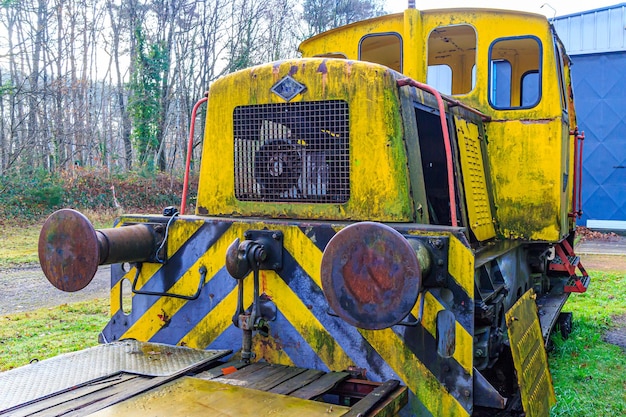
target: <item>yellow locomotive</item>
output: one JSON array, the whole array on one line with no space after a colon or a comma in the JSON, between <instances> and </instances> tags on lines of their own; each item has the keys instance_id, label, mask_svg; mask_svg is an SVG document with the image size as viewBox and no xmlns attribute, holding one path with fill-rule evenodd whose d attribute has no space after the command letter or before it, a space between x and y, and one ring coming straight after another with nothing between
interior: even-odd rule
<instances>
[{"instance_id":1,"label":"yellow locomotive","mask_svg":"<svg viewBox=\"0 0 626 417\"><path fill-rule=\"evenodd\" d=\"M102 333L100 347L0 374L0 388L15 391L37 379L62 379L51 364L74 370L73 378L29 394L15 394L4 409L10 414L129 415L378 415L450 416L509 415L547 416L555 399L543 344L557 324L566 332L572 318L560 312L571 292L584 292L590 279L572 249L574 221L579 212L580 157L567 54L552 27L543 16L502 10L468 9L418 11L412 8L400 13L358 22L316 36L300 44L302 58L263 64L225 76L210 86L196 211L190 216L169 208L163 215L123 215L112 229L95 231L81 214L70 210L57 211L46 222L39 241L40 261L48 279L61 290L76 291L89 283L99 264L112 264L110 321ZM94 368L104 356L117 363L98 373ZM125 293L132 293L132 305L124 305Z\"/></svg>"}]
</instances>

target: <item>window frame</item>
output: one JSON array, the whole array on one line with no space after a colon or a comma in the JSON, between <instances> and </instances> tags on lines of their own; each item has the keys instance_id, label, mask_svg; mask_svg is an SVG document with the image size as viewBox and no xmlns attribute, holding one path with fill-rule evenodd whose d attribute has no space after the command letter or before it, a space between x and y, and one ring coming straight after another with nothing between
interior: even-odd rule
<instances>
[{"instance_id":1,"label":"window frame","mask_svg":"<svg viewBox=\"0 0 626 417\"><path fill-rule=\"evenodd\" d=\"M460 23L455 23L439 25L430 29L426 42L426 51L425 55L427 72L428 74L428 68L436 66L444 65L450 68L451 74L450 80L451 82L449 87L450 91L449 96L465 96L470 94L476 90L476 75L478 59L478 50L479 46L478 33L476 26L468 22L458 22ZM442 29L448 30L461 27L466 27L472 30L474 37L474 45L473 64L469 74L470 78L470 86L469 90L458 93L454 92L455 80L462 72L450 65L449 63L431 64L429 59L431 46L430 43L433 32ZM459 36L458 33L452 36Z\"/></svg>"},{"instance_id":2,"label":"window frame","mask_svg":"<svg viewBox=\"0 0 626 417\"><path fill-rule=\"evenodd\" d=\"M400 50L399 63L399 69L397 70L393 68L387 67L391 69L402 73L403 69L404 60L403 51L403 39L401 34L397 32L378 32L376 33L371 33L367 34L360 38L358 45L358 60L362 60L362 45L364 41L370 38L388 36L392 36L396 37L399 41ZM379 63L381 65L387 65Z\"/></svg>"},{"instance_id":3,"label":"window frame","mask_svg":"<svg viewBox=\"0 0 626 417\"><path fill-rule=\"evenodd\" d=\"M541 103L543 96L543 76L544 70L543 45L540 39L534 35L522 35L518 36L502 37L493 40L490 45L488 51L488 86L487 90L488 96L488 104L495 110L499 110L503 111L510 110L525 110L535 108ZM538 65L536 70L539 74L538 87L538 94L537 101L531 105L522 106L522 97L521 84L524 75L534 70L526 70L519 79L520 97L520 104L516 106L510 105L507 107L497 105L492 101L493 82L493 69L492 62L504 60L510 62L509 60L500 57L493 59L493 53L494 47L500 42L507 41L531 39L536 42L538 49ZM512 92L512 87L515 80L511 79L510 83ZM513 74L513 66L511 63L512 72Z\"/></svg>"}]
</instances>

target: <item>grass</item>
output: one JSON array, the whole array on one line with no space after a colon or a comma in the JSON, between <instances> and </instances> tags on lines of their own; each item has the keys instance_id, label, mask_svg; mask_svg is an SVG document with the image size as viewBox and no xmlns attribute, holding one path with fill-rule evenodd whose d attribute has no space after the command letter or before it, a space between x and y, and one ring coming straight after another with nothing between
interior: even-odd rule
<instances>
[{"instance_id":1,"label":"grass","mask_svg":"<svg viewBox=\"0 0 626 417\"><path fill-rule=\"evenodd\" d=\"M27 224L13 223L6 222L2 227L2 237L0 240L0 267L10 267L28 264L34 264L38 263L37 245L40 231L46 219L42 219L41 221ZM103 212L84 211L83 213L93 223L95 228L107 228L113 226L113 222L116 216L113 211Z\"/></svg>"},{"instance_id":2,"label":"grass","mask_svg":"<svg viewBox=\"0 0 626 417\"><path fill-rule=\"evenodd\" d=\"M108 298L104 298L84 302L62 305L57 307L40 309L32 312L12 314L0 317L0 372L27 364L34 360L42 360L63 353L75 351L97 344L99 333L107 322L109 313Z\"/></svg>"},{"instance_id":3,"label":"grass","mask_svg":"<svg viewBox=\"0 0 626 417\"><path fill-rule=\"evenodd\" d=\"M626 314L626 275L618 273L593 271L589 273L593 278L588 291L583 294L573 294L564 308L574 313L574 321L573 332L567 340L553 336L554 348L550 353L549 361L558 401L551 414L555 417L566 416L570 417L609 416L626 415L626 353L619 347L604 342L602 336L612 326L612 317Z\"/></svg>"}]
</instances>

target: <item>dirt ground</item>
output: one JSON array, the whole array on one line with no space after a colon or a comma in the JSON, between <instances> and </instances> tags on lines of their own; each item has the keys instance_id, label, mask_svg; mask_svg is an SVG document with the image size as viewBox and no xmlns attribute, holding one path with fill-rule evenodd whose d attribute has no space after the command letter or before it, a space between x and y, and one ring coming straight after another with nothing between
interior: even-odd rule
<instances>
[{"instance_id":1,"label":"dirt ground","mask_svg":"<svg viewBox=\"0 0 626 417\"><path fill-rule=\"evenodd\" d=\"M91 283L83 290L73 293L67 293L57 289L46 279L39 265L16 268L0 268L0 315L30 311L40 308L57 306L64 304L104 297L108 297L110 285L110 266L100 267Z\"/></svg>"},{"instance_id":2,"label":"dirt ground","mask_svg":"<svg viewBox=\"0 0 626 417\"><path fill-rule=\"evenodd\" d=\"M589 254L583 254L581 257L581 262L585 269L590 270L622 272L626 272L626 256L620 255L611 255Z\"/></svg>"}]
</instances>

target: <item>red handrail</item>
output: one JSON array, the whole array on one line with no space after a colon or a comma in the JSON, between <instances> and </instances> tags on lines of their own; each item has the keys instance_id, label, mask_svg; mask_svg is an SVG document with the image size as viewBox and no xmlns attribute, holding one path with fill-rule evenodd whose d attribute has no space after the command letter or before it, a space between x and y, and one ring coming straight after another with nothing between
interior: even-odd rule
<instances>
[{"instance_id":1,"label":"red handrail","mask_svg":"<svg viewBox=\"0 0 626 417\"><path fill-rule=\"evenodd\" d=\"M585 136L583 131L577 137L580 143L580 147L578 153L578 188L577 186L578 200L577 213L579 217L583 215L582 206L582 177L583 149Z\"/></svg>"},{"instance_id":2,"label":"red handrail","mask_svg":"<svg viewBox=\"0 0 626 417\"><path fill-rule=\"evenodd\" d=\"M577 126L574 131L570 131L570 134L574 136L574 172L572 196L572 211L568 216L575 218L582 216L582 164L583 146L585 137L584 132L579 132Z\"/></svg>"},{"instance_id":3,"label":"red handrail","mask_svg":"<svg viewBox=\"0 0 626 417\"><path fill-rule=\"evenodd\" d=\"M192 111L187 152L186 162L181 203L180 214L183 215L185 211L186 204L188 191L190 166L193 147L193 141L195 129L195 122L197 114L198 108L204 103L208 101L208 97L204 97L197 102L194 106Z\"/></svg>"},{"instance_id":4,"label":"red handrail","mask_svg":"<svg viewBox=\"0 0 626 417\"><path fill-rule=\"evenodd\" d=\"M454 174L450 136L448 128L444 104L442 96L436 89L426 84L421 83L411 79L406 78L397 81L398 86L402 87L409 85L428 92L434 96L437 102L441 124L444 140L444 144L446 155L446 159L448 182L450 206L451 226L458 226L457 219L457 214L454 181Z\"/></svg>"}]
</instances>

